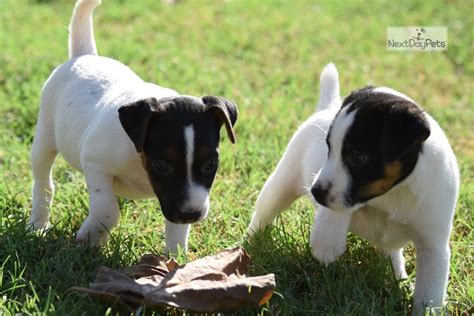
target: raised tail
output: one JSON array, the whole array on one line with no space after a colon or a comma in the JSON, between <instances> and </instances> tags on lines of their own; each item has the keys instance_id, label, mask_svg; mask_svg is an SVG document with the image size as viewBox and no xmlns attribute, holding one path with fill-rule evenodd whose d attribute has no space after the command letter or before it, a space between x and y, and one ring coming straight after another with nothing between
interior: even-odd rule
<instances>
[{"instance_id":1,"label":"raised tail","mask_svg":"<svg viewBox=\"0 0 474 316\"><path fill-rule=\"evenodd\" d=\"M92 14L95 8L101 4L101 0L78 0L75 6L69 29L69 57L72 58L88 54L98 55L94 36L93 27Z\"/></svg>"},{"instance_id":2,"label":"raised tail","mask_svg":"<svg viewBox=\"0 0 474 316\"><path fill-rule=\"evenodd\" d=\"M339 107L341 104L340 89L339 84L338 71L333 63L328 63L324 68L320 76L320 97L317 106L317 111L324 110L333 107Z\"/></svg>"}]
</instances>

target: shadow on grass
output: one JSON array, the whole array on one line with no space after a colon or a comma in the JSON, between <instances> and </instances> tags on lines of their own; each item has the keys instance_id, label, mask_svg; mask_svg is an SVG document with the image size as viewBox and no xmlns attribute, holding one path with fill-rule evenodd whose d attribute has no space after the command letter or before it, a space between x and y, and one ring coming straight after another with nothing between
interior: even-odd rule
<instances>
[{"instance_id":1,"label":"shadow on grass","mask_svg":"<svg viewBox=\"0 0 474 316\"><path fill-rule=\"evenodd\" d=\"M24 219L19 220L8 217L3 219L0 238L0 293L3 297L3 307L11 313L30 311L34 313L77 314L90 313L86 311L92 311L96 314L104 314L107 308L100 305L83 295L66 293L67 289L73 286L81 286L86 287L94 280L96 272L101 265L116 268L135 260L133 252L124 250L127 244L127 240L111 241L104 249L98 249L77 245L74 240L73 228L64 230L56 226L46 232L34 233L26 228Z\"/></svg>"},{"instance_id":2,"label":"shadow on grass","mask_svg":"<svg viewBox=\"0 0 474 316\"><path fill-rule=\"evenodd\" d=\"M409 281L397 281L391 267L390 262L367 243L352 235L348 236L348 250L338 261L326 267L318 262L312 257L308 241L309 232L301 229L301 235L296 237L288 234L282 229L280 224L275 227L268 228L263 232L255 235L250 241L246 241L245 246L252 258L251 275L270 273L275 273L277 282L277 289L267 308L270 313L286 315L293 314L372 314L408 314L410 308Z\"/></svg>"},{"instance_id":3,"label":"shadow on grass","mask_svg":"<svg viewBox=\"0 0 474 316\"><path fill-rule=\"evenodd\" d=\"M120 268L137 262L138 258L133 252L128 240L118 240L120 236L110 240L105 247L99 249L91 247L77 245L74 240L75 232L78 228L73 225L64 229L58 226L54 226L45 232L33 232L27 229L25 218L19 218L7 217L3 222L0 231L0 293L3 297L3 306L0 304L0 315L2 310L14 313L32 312L34 314L82 315L116 315L131 314L119 306L108 306L83 294L66 292L72 286L88 287L94 280L99 267L104 266L114 269ZM194 315L194 313L186 312L166 307L161 309L153 310L145 308L140 308L136 311L135 315L161 315L165 314L174 315ZM257 315L260 309L248 307L238 311L243 315ZM234 310L220 314L235 314Z\"/></svg>"}]
</instances>

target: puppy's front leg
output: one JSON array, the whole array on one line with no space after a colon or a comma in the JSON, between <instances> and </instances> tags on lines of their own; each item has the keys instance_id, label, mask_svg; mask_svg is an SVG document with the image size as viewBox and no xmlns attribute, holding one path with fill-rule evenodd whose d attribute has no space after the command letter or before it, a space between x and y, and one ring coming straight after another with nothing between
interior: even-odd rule
<instances>
[{"instance_id":1,"label":"puppy's front leg","mask_svg":"<svg viewBox=\"0 0 474 316\"><path fill-rule=\"evenodd\" d=\"M99 246L103 245L106 241L112 228L117 225L119 218L119 207L113 189L113 176L104 173L88 171L85 174L90 199L89 214L77 234L76 240L79 242L88 243L92 245Z\"/></svg>"},{"instance_id":2,"label":"puppy's front leg","mask_svg":"<svg viewBox=\"0 0 474 316\"><path fill-rule=\"evenodd\" d=\"M450 254L450 250L448 245L437 247L428 247L424 245L417 245L415 242L416 252L416 276L414 300L415 309L414 314L419 315L423 315L423 306L442 307L444 303L449 269Z\"/></svg>"},{"instance_id":3,"label":"puppy's front leg","mask_svg":"<svg viewBox=\"0 0 474 316\"><path fill-rule=\"evenodd\" d=\"M170 255L178 255L178 247L182 249L186 254L188 243L188 238L191 226L190 224L176 224L166 220L165 221L166 248L166 251L170 253Z\"/></svg>"},{"instance_id":4,"label":"puppy's front leg","mask_svg":"<svg viewBox=\"0 0 474 316\"><path fill-rule=\"evenodd\" d=\"M312 251L314 257L326 265L335 261L346 251L346 241L351 217L351 213L343 213L335 212L325 207L320 207L319 211L316 213L313 227L310 238L310 244Z\"/></svg>"}]
</instances>

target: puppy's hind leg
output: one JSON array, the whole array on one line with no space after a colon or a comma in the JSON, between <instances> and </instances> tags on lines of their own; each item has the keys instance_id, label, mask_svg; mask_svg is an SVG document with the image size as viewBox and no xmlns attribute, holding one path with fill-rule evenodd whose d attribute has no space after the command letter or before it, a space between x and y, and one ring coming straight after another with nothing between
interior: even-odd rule
<instances>
[{"instance_id":1,"label":"puppy's hind leg","mask_svg":"<svg viewBox=\"0 0 474 316\"><path fill-rule=\"evenodd\" d=\"M280 176L275 174L265 183L264 187L257 200L255 212L253 213L251 222L247 230L247 234L251 236L256 232L262 230L267 226L272 223L279 213L289 207L300 195L295 192L291 184Z\"/></svg>"},{"instance_id":2,"label":"puppy's hind leg","mask_svg":"<svg viewBox=\"0 0 474 316\"><path fill-rule=\"evenodd\" d=\"M52 125L40 114L32 146L31 157L31 163L34 182L32 192L32 209L29 224L34 230L47 228L49 224L50 208L54 192L54 185L52 179L52 167L58 152L55 146L54 135Z\"/></svg>"},{"instance_id":3,"label":"puppy's hind leg","mask_svg":"<svg viewBox=\"0 0 474 316\"><path fill-rule=\"evenodd\" d=\"M404 279L408 278L408 276L405 269L405 260L403 256L403 248L401 248L397 250L384 250L385 253L390 257L393 268L397 279Z\"/></svg>"},{"instance_id":4,"label":"puppy's hind leg","mask_svg":"<svg viewBox=\"0 0 474 316\"><path fill-rule=\"evenodd\" d=\"M89 169L88 171L84 170L90 198L89 214L77 234L76 241L82 243L87 243L96 246L102 246L106 241L112 228L117 225L119 218L119 206L113 188L113 176Z\"/></svg>"},{"instance_id":5,"label":"puppy's hind leg","mask_svg":"<svg viewBox=\"0 0 474 316\"><path fill-rule=\"evenodd\" d=\"M279 164L274 172L267 181L257 199L255 212L253 213L251 222L248 227L247 231L247 235L250 236L259 231L264 229L267 225L271 224L279 213L287 208L299 197L304 193L300 183L297 178L299 175L296 170L289 165L288 157L283 157L282 161Z\"/></svg>"}]
</instances>

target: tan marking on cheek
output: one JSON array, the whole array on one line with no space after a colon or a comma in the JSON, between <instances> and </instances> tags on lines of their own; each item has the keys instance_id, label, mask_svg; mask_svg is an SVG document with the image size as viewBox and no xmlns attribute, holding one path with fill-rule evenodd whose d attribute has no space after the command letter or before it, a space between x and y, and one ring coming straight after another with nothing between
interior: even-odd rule
<instances>
[{"instance_id":1,"label":"tan marking on cheek","mask_svg":"<svg viewBox=\"0 0 474 316\"><path fill-rule=\"evenodd\" d=\"M372 182L361 188L360 193L362 196L369 197L375 197L381 195L391 189L398 180L400 179L401 175L402 165L400 161L396 161L386 165L384 168L384 177L378 180Z\"/></svg>"},{"instance_id":2,"label":"tan marking on cheek","mask_svg":"<svg viewBox=\"0 0 474 316\"><path fill-rule=\"evenodd\" d=\"M165 155L167 159L172 160L176 160L180 159L180 157L178 149L173 147L174 148L169 148L165 151Z\"/></svg>"}]
</instances>

